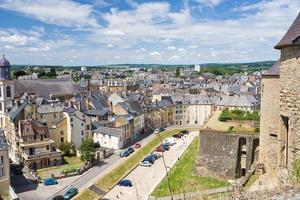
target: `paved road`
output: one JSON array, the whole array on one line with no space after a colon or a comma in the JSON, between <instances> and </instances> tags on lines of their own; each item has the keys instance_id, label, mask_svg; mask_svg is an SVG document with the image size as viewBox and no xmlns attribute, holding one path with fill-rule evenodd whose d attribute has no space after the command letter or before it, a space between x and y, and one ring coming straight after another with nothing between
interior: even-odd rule
<instances>
[{"instance_id":1,"label":"paved road","mask_svg":"<svg viewBox=\"0 0 300 200\"><path fill-rule=\"evenodd\" d=\"M80 192L91 186L94 182L104 175L113 168L118 165L122 163L126 158L120 158L119 155L120 151L116 151L113 155L103 161L105 162L100 165L94 167L89 170L81 175L60 179L58 185L49 186L45 186L42 184L38 184L31 181L27 179L23 176L14 176L12 179L13 185L19 198L23 200L40 200L51 199L57 195L62 195L72 186L78 188L79 192ZM142 146L152 140L155 135L153 134L145 138L141 142Z\"/></svg>"},{"instance_id":2,"label":"paved road","mask_svg":"<svg viewBox=\"0 0 300 200\"><path fill-rule=\"evenodd\" d=\"M132 171L129 175L124 178L132 181L134 186L130 188L126 187L115 186L110 192L103 197L103 199L116 200L122 199L127 200L135 199L140 200L147 200L149 196L155 188L165 176L166 174L162 158L160 158L150 167L143 167L139 166ZM176 145L172 146L170 150L165 152L164 155L167 167L169 170L175 164L178 159L193 140L198 134L198 132L194 132L186 136L186 138L178 139Z\"/></svg>"}]
</instances>

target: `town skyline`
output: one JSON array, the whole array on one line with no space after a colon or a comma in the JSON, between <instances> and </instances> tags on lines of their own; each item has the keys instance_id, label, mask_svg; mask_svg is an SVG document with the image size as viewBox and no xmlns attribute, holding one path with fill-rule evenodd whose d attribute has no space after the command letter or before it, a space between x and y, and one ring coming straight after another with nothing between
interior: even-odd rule
<instances>
[{"instance_id":1,"label":"town skyline","mask_svg":"<svg viewBox=\"0 0 300 200\"><path fill-rule=\"evenodd\" d=\"M37 64L74 66L79 65L99 65L128 63L133 64L147 63L168 64L227 63L234 63L271 60L277 60L279 53L272 48L284 34L292 21L297 15L300 2L296 0L248 1L208 0L156 1L135 1L131 0L123 1L116 0L110 1L105 0L71 1L67 0L59 1L16 1L0 0L0 16L3 20L0 26L0 45L4 50L4 54L15 64Z\"/></svg>"}]
</instances>

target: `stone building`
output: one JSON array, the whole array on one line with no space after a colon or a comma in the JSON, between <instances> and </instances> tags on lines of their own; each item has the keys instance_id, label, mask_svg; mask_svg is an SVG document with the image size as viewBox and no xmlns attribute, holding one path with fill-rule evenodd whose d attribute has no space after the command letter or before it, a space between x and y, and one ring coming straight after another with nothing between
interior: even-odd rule
<instances>
[{"instance_id":1,"label":"stone building","mask_svg":"<svg viewBox=\"0 0 300 200\"><path fill-rule=\"evenodd\" d=\"M293 164L295 160L300 158L300 103L300 89L299 85L300 75L300 14L299 14L287 32L275 47L275 48L281 51L280 59L267 73L263 74L262 87L261 131L260 134L260 162L265 165L266 174L269 179L273 179L271 182L278 180L285 183L293 169Z\"/></svg>"},{"instance_id":2,"label":"stone building","mask_svg":"<svg viewBox=\"0 0 300 200\"><path fill-rule=\"evenodd\" d=\"M214 131L209 130L200 131L200 140L198 158L197 156L196 172L198 175L205 176L210 176L218 178L227 179L234 179L239 178L246 175L251 168L253 163L256 162L258 155L258 150L259 140L258 136L254 135L240 134L236 133L236 134L231 133Z\"/></svg>"}]
</instances>

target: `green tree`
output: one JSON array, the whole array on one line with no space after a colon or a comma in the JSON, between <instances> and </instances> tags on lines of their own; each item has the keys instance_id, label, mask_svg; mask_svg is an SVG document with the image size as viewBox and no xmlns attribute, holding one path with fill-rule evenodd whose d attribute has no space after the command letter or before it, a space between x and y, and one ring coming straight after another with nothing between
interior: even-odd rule
<instances>
[{"instance_id":1,"label":"green tree","mask_svg":"<svg viewBox=\"0 0 300 200\"><path fill-rule=\"evenodd\" d=\"M50 77L56 77L57 76L56 71L54 67L53 67L49 70L51 71L47 73L47 76Z\"/></svg>"},{"instance_id":2,"label":"green tree","mask_svg":"<svg viewBox=\"0 0 300 200\"><path fill-rule=\"evenodd\" d=\"M81 159L86 162L90 162L95 158L95 154L96 150L94 146L93 140L90 138L85 138L82 142L80 147Z\"/></svg>"},{"instance_id":3,"label":"green tree","mask_svg":"<svg viewBox=\"0 0 300 200\"><path fill-rule=\"evenodd\" d=\"M180 68L178 66L176 69L176 77L180 77Z\"/></svg>"},{"instance_id":4,"label":"green tree","mask_svg":"<svg viewBox=\"0 0 300 200\"><path fill-rule=\"evenodd\" d=\"M59 148L62 152L64 156L70 156L75 153L74 145L73 145L70 143L64 143L60 145Z\"/></svg>"},{"instance_id":5,"label":"green tree","mask_svg":"<svg viewBox=\"0 0 300 200\"><path fill-rule=\"evenodd\" d=\"M26 72L22 70L17 70L19 71L15 71L14 70L13 75L16 79L21 76L27 75L27 73Z\"/></svg>"}]
</instances>

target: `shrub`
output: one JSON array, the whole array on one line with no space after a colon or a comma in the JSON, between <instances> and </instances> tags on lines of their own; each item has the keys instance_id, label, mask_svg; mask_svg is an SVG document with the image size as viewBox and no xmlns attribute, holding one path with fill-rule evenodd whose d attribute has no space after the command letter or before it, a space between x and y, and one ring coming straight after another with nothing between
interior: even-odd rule
<instances>
[{"instance_id":1,"label":"shrub","mask_svg":"<svg viewBox=\"0 0 300 200\"><path fill-rule=\"evenodd\" d=\"M254 131L254 133L259 133L260 132L260 128L255 128Z\"/></svg>"},{"instance_id":2,"label":"shrub","mask_svg":"<svg viewBox=\"0 0 300 200\"><path fill-rule=\"evenodd\" d=\"M293 177L298 184L300 181L300 159L296 159L293 164Z\"/></svg>"}]
</instances>

